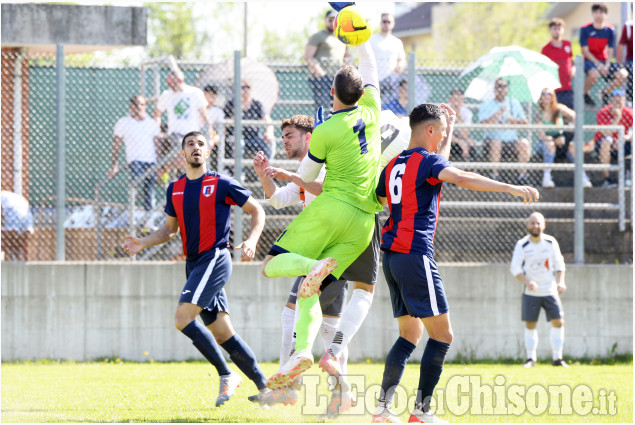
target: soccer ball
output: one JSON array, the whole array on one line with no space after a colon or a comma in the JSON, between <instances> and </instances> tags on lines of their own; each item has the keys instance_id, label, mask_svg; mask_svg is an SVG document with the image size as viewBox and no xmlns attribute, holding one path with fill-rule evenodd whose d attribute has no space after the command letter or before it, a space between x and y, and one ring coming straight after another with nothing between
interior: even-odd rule
<instances>
[{"instance_id":1,"label":"soccer ball","mask_svg":"<svg viewBox=\"0 0 635 425\"><path fill-rule=\"evenodd\" d=\"M354 6L348 6L341 10L338 14L334 22L334 30L335 34L339 40L348 45L358 46L368 41L371 35L371 30L367 22L362 16L358 9Z\"/></svg>"}]
</instances>

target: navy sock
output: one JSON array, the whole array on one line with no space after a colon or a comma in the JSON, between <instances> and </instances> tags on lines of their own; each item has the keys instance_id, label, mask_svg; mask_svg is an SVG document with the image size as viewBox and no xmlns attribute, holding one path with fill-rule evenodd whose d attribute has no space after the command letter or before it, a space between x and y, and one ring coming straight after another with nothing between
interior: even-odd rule
<instances>
[{"instance_id":1,"label":"navy sock","mask_svg":"<svg viewBox=\"0 0 635 425\"><path fill-rule=\"evenodd\" d=\"M416 403L421 403L424 412L428 412L431 398L441 375L446 354L451 344L438 341L430 338L428 341L422 357L420 368L420 378L417 395Z\"/></svg>"},{"instance_id":2,"label":"navy sock","mask_svg":"<svg viewBox=\"0 0 635 425\"><path fill-rule=\"evenodd\" d=\"M408 360L416 346L404 338L400 336L393 345L386 358L379 401L392 403L392 400L396 387L399 383Z\"/></svg>"},{"instance_id":3,"label":"navy sock","mask_svg":"<svg viewBox=\"0 0 635 425\"><path fill-rule=\"evenodd\" d=\"M254 354L250 348L237 333L220 345L229 354L231 359L242 372L251 380L255 383L258 389L262 389L266 388L266 378L258 364Z\"/></svg>"},{"instance_id":4,"label":"navy sock","mask_svg":"<svg viewBox=\"0 0 635 425\"><path fill-rule=\"evenodd\" d=\"M193 344L212 365L216 367L219 375L229 375L231 372L210 330L195 320L187 325L181 332L191 339Z\"/></svg>"}]
</instances>

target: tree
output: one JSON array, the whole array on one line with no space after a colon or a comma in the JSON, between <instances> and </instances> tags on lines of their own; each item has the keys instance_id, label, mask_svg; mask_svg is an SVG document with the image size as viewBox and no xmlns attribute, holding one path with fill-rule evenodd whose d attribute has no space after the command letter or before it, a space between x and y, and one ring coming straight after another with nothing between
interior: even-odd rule
<instances>
[{"instance_id":1,"label":"tree","mask_svg":"<svg viewBox=\"0 0 635 425\"><path fill-rule=\"evenodd\" d=\"M162 3L149 2L144 4L148 9L149 27L151 35L154 40L149 45L149 56L173 55L176 59L200 59L203 46L210 42L210 35L200 28L204 28L201 16L194 13L192 3L182 3L178 2Z\"/></svg>"},{"instance_id":2,"label":"tree","mask_svg":"<svg viewBox=\"0 0 635 425\"><path fill-rule=\"evenodd\" d=\"M322 29L326 10L331 8L326 8L321 12L312 17L308 25L301 30L288 32L282 35L273 30L265 29L265 36L262 42L262 53L263 59L280 59L292 61L301 61L303 64L303 57L306 44L310 36L313 32L309 30L312 28Z\"/></svg>"},{"instance_id":3,"label":"tree","mask_svg":"<svg viewBox=\"0 0 635 425\"><path fill-rule=\"evenodd\" d=\"M433 31L436 35L425 50L428 57L439 59L461 61L472 61L486 53L493 47L500 46L516 45L540 52L542 47L550 37L547 31L546 21L542 18L549 6L547 2L527 3L503 2L496 2L486 3L456 3L453 14L447 21L438 23L433 25Z\"/></svg>"}]
</instances>

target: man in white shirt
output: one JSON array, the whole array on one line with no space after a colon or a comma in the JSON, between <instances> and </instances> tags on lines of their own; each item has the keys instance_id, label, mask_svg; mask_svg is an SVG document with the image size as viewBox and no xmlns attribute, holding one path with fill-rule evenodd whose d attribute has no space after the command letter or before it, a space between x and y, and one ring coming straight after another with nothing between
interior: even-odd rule
<instances>
[{"instance_id":1,"label":"man in white shirt","mask_svg":"<svg viewBox=\"0 0 635 425\"><path fill-rule=\"evenodd\" d=\"M192 131L202 131L209 123L206 110L208 103L201 89L185 84L183 72L177 69L170 72L167 76L166 82L168 89L162 92L157 101L153 117L160 126L162 113L167 111L167 128L168 138L164 140L158 155L162 158L173 153L174 159L171 163L166 164L164 171L168 171L173 168L185 168L185 160L177 154L181 149L181 141L184 135ZM211 149L215 146L211 126L206 134Z\"/></svg>"},{"instance_id":2,"label":"man in white shirt","mask_svg":"<svg viewBox=\"0 0 635 425\"><path fill-rule=\"evenodd\" d=\"M399 74L406 68L406 60L405 53L402 41L391 34L395 24L395 19L393 15L389 13L383 13L381 16L381 32L372 35L369 41L373 49L377 63L378 73L381 88L382 98L389 99L393 97L396 87L391 87L387 78L392 74Z\"/></svg>"},{"instance_id":3,"label":"man in white shirt","mask_svg":"<svg viewBox=\"0 0 635 425\"><path fill-rule=\"evenodd\" d=\"M536 351L538 342L538 338L536 326L541 307L545 309L547 319L551 321L551 342L553 353L552 365L568 368L562 356L564 335L563 318L564 313L559 295L566 290L565 277L565 264L558 244L554 237L543 233L545 226L544 215L534 211L529 217L527 228L529 234L517 242L514 251L511 264L511 273L526 286L522 298L522 320L526 322L525 341L527 356L524 367L529 368L535 366L537 358Z\"/></svg>"},{"instance_id":4,"label":"man in white shirt","mask_svg":"<svg viewBox=\"0 0 635 425\"><path fill-rule=\"evenodd\" d=\"M130 114L118 120L114 128L114 140L112 152L112 165L107 177L112 178L119 170L119 153L123 142L125 146L126 160L130 171L131 183L141 187L142 206L147 210L151 209L154 192L155 178L154 173L147 172L157 161L155 145L155 138L160 135L160 129L157 123L146 112L146 101L143 96L139 95L130 99Z\"/></svg>"}]
</instances>

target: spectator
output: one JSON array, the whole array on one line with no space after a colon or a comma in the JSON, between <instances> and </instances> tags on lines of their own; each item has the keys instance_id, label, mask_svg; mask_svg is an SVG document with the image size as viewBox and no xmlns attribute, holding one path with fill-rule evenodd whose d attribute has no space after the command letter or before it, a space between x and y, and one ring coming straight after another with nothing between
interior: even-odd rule
<instances>
[{"instance_id":1,"label":"spectator","mask_svg":"<svg viewBox=\"0 0 635 425\"><path fill-rule=\"evenodd\" d=\"M606 23L608 8L604 3L596 3L591 6L593 21L580 29L580 43L585 60L584 67L586 75L584 91L584 97L586 105L595 106L595 102L590 96L590 89L601 75L610 84L601 91L603 104L608 103L609 94L627 80L628 72L621 65L611 63L615 48L615 29Z\"/></svg>"},{"instance_id":2,"label":"spectator","mask_svg":"<svg viewBox=\"0 0 635 425\"><path fill-rule=\"evenodd\" d=\"M220 121L224 119L224 113L223 109L216 105L218 90L217 86L213 85L206 85L203 90L207 102L206 113L210 129L209 131L212 142L211 147L215 146L218 142L219 138L217 132L215 131L215 127Z\"/></svg>"},{"instance_id":3,"label":"spectator","mask_svg":"<svg viewBox=\"0 0 635 425\"><path fill-rule=\"evenodd\" d=\"M119 154L123 142L125 146L126 159L130 173L131 185L140 185L142 205L145 210L150 210L153 205L155 174L149 172L157 162L155 143L161 133L158 124L146 112L146 101L143 96L138 95L130 99L129 108L130 114L119 119L116 123L114 129L114 139L112 151L112 165L107 177L112 178L118 171Z\"/></svg>"},{"instance_id":4,"label":"spectator","mask_svg":"<svg viewBox=\"0 0 635 425\"><path fill-rule=\"evenodd\" d=\"M562 161L566 158L571 162L575 162L574 157L574 144L571 139L572 135L566 134L562 131L547 131L539 130L537 133L539 138L539 142L536 148L537 153L542 156L544 163L554 163L554 160ZM538 104L538 109L534 123L563 126L566 118L571 121L575 120L575 112L562 103L558 103L556 99L556 93L551 89L543 89ZM555 187L551 173L551 169L545 169L543 172L542 187L548 188ZM583 183L584 187L593 187L585 171L583 175Z\"/></svg>"},{"instance_id":5,"label":"spectator","mask_svg":"<svg viewBox=\"0 0 635 425\"><path fill-rule=\"evenodd\" d=\"M185 159L175 154L180 151L180 142L183 136L192 131L200 131L208 122L206 111L207 102L203 93L199 88L184 84L184 74L179 70L174 70L167 75L166 82L168 89L162 92L158 99L154 113L154 118L160 126L162 113L167 110L167 130L168 136L160 139L158 154L161 159L173 153L174 159L164 166L162 171L166 172L174 168L185 168ZM167 182L168 176L164 174L163 179ZM207 139L213 141L212 136Z\"/></svg>"},{"instance_id":6,"label":"spectator","mask_svg":"<svg viewBox=\"0 0 635 425\"><path fill-rule=\"evenodd\" d=\"M479 110L479 118L481 124L528 124L522 107L518 101L507 96L509 83L503 78L499 78L495 81L494 90L495 98L482 104ZM485 149L489 152L489 161L499 163L502 155L505 159L516 154L518 163L525 163L529 161L531 147L529 141L525 138L519 138L517 130L490 130L484 132ZM527 182L526 170L519 171L518 180L522 185ZM498 172L494 170L489 176L495 180L500 180Z\"/></svg>"},{"instance_id":7,"label":"spectator","mask_svg":"<svg viewBox=\"0 0 635 425\"><path fill-rule=\"evenodd\" d=\"M459 161L465 161L476 159L476 152L475 143L468 129L455 129L454 131L450 156L450 160ZM472 124L473 114L471 110L466 106L463 91L455 87L450 94L448 101L450 107L457 112L455 123L468 124Z\"/></svg>"},{"instance_id":8,"label":"spectator","mask_svg":"<svg viewBox=\"0 0 635 425\"><path fill-rule=\"evenodd\" d=\"M633 126L633 109L629 107L625 106L625 90L621 90L615 89L611 94L609 104L597 112L597 125L623 125L625 134L624 155L631 155L632 130ZM618 132L600 131L595 134L596 151L599 159L602 164L609 164L612 159L617 159L618 151ZM604 179L602 187L607 188L615 187L616 183L609 178L609 170L602 171Z\"/></svg>"},{"instance_id":9,"label":"spectator","mask_svg":"<svg viewBox=\"0 0 635 425\"><path fill-rule=\"evenodd\" d=\"M561 18L552 18L548 26L551 36L551 40L542 49L542 54L548 57L558 65L561 87L556 90L557 102L566 105L569 109L574 109L573 98L572 81L575 75L575 67L573 64L571 42L563 39L565 23Z\"/></svg>"},{"instance_id":10,"label":"spectator","mask_svg":"<svg viewBox=\"0 0 635 425\"><path fill-rule=\"evenodd\" d=\"M632 89L633 83L633 21L631 20L625 23L622 29L617 52L617 62L625 67L629 75L627 79L627 97L632 103L633 93Z\"/></svg>"},{"instance_id":11,"label":"spectator","mask_svg":"<svg viewBox=\"0 0 635 425\"><path fill-rule=\"evenodd\" d=\"M511 264L511 273L526 287L522 296L522 319L526 325L524 333L527 359L522 366L528 368L536 366L537 356L538 335L536 327L541 308L545 309L547 320L551 321L552 366L569 367L563 359L564 325L562 304L559 295L566 291L565 276L565 265L558 243L554 237L543 233L545 226L544 215L534 211L530 216L527 225L528 235L518 241L515 246Z\"/></svg>"},{"instance_id":12,"label":"spectator","mask_svg":"<svg viewBox=\"0 0 635 425\"><path fill-rule=\"evenodd\" d=\"M322 105L325 111L331 111L331 101L330 90L333 79L336 73L344 63L344 57L348 55L346 45L339 40L334 34L333 24L337 15L336 10L329 10L325 16L325 29L317 32L310 37L305 48L304 58L309 68L311 74L308 80L309 85L312 91L316 109Z\"/></svg>"},{"instance_id":13,"label":"spectator","mask_svg":"<svg viewBox=\"0 0 635 425\"><path fill-rule=\"evenodd\" d=\"M408 81L404 78L399 84L397 89L398 95L391 100L385 103L382 107L382 109L391 111L398 117L404 117L408 116Z\"/></svg>"},{"instance_id":14,"label":"spectator","mask_svg":"<svg viewBox=\"0 0 635 425\"><path fill-rule=\"evenodd\" d=\"M244 146L243 157L248 157L253 158L258 151L263 151L269 159L272 155L271 143L275 141L273 127L268 125L265 132L262 127L244 125L242 131L242 136L244 140ZM241 98L242 118L246 120L263 120L267 122L271 121L261 102L251 97L251 86L250 82L246 80L241 80ZM234 118L234 109L233 100L229 99L223 109L226 119ZM233 127L228 127L227 132L228 136L233 135ZM226 153L232 154L231 145L226 145Z\"/></svg>"},{"instance_id":15,"label":"spectator","mask_svg":"<svg viewBox=\"0 0 635 425\"><path fill-rule=\"evenodd\" d=\"M3 261L27 261L28 257L28 245L29 235L34 233L33 218L28 202L23 196L6 190L1 190L1 207L2 229L1 245Z\"/></svg>"},{"instance_id":16,"label":"spectator","mask_svg":"<svg viewBox=\"0 0 635 425\"><path fill-rule=\"evenodd\" d=\"M381 32L373 34L370 38L370 42L375 54L382 97L389 99L393 97L394 87L390 82L395 80L387 78L392 74L399 74L405 69L406 63L406 57L402 41L393 35L392 31L395 25L395 19L393 15L389 13L383 13L381 16Z\"/></svg>"}]
</instances>

